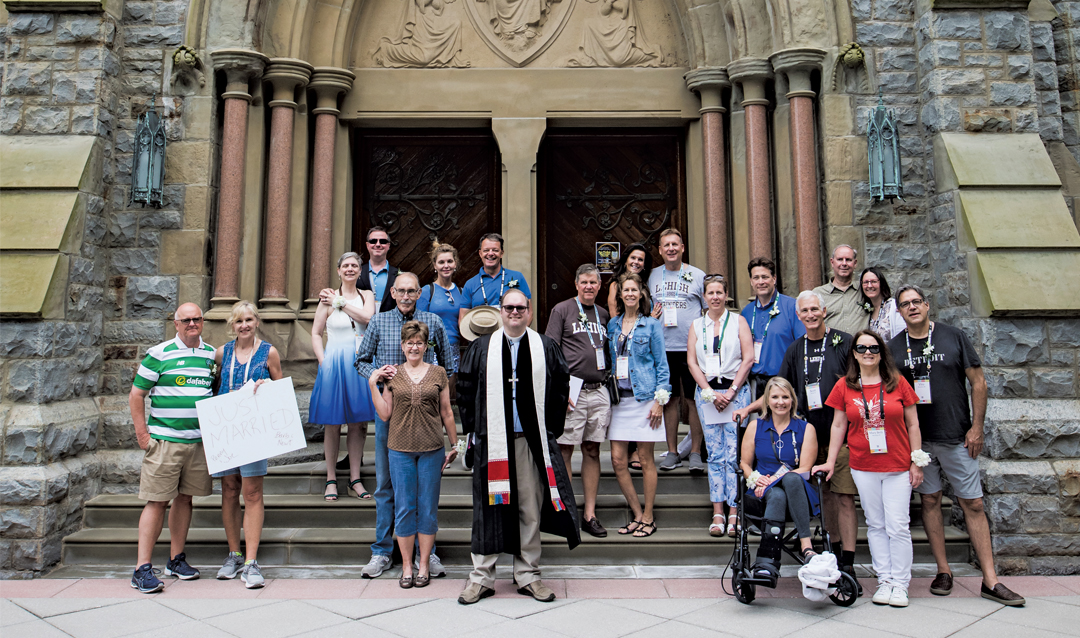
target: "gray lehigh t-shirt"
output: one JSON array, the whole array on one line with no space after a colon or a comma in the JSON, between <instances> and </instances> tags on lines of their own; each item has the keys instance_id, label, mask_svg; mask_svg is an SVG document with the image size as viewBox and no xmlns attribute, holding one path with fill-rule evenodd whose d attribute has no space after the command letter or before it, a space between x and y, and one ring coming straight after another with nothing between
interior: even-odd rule
<instances>
[{"instance_id":1,"label":"gray lehigh t-shirt","mask_svg":"<svg viewBox=\"0 0 1080 638\"><path fill-rule=\"evenodd\" d=\"M707 305L704 299L704 271L683 262L682 271L669 271L663 265L653 269L649 276L648 284L653 303L674 304L678 314L678 326L664 328L665 351L669 352L680 351L685 352L687 348L688 333L693 321L700 317ZM683 274L689 274L691 281L684 279ZM663 325L663 314L659 320Z\"/></svg>"},{"instance_id":2,"label":"gray lehigh t-shirt","mask_svg":"<svg viewBox=\"0 0 1080 638\"><path fill-rule=\"evenodd\" d=\"M582 306L588 321L584 326L581 322L575 297L556 304L550 314L544 334L554 340L561 348L572 375L583 379L585 383L598 383L603 381L606 375L605 370L598 370L594 345L604 348L605 362L606 368L611 369L612 362L607 360L610 356L606 346L606 327L609 320L609 313L598 304L591 306Z\"/></svg>"}]
</instances>

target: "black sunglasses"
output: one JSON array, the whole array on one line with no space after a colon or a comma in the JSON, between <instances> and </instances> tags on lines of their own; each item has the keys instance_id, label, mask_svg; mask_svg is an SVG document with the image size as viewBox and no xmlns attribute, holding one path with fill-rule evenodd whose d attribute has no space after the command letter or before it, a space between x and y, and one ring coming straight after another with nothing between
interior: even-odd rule
<instances>
[{"instance_id":1,"label":"black sunglasses","mask_svg":"<svg viewBox=\"0 0 1080 638\"><path fill-rule=\"evenodd\" d=\"M195 324L199 324L203 321L203 317L195 317L197 318L192 318L178 319L179 322L185 325Z\"/></svg>"},{"instance_id":2,"label":"black sunglasses","mask_svg":"<svg viewBox=\"0 0 1080 638\"><path fill-rule=\"evenodd\" d=\"M373 245L390 245L390 239L384 239L378 238L380 239L371 239L367 240L367 243Z\"/></svg>"},{"instance_id":3,"label":"black sunglasses","mask_svg":"<svg viewBox=\"0 0 1080 638\"><path fill-rule=\"evenodd\" d=\"M519 305L504 305L500 307L508 314L520 313L524 313L528 308L527 306Z\"/></svg>"},{"instance_id":4,"label":"black sunglasses","mask_svg":"<svg viewBox=\"0 0 1080 638\"><path fill-rule=\"evenodd\" d=\"M871 354L880 354L882 348L878 345L869 345L859 344L854 347L856 352L860 354L864 354L868 352Z\"/></svg>"}]
</instances>

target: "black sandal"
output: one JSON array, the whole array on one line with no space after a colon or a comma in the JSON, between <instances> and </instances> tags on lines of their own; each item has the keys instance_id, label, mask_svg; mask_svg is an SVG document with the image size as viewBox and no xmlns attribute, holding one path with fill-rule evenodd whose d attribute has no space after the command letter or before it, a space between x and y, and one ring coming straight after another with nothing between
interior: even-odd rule
<instances>
[{"instance_id":1,"label":"black sandal","mask_svg":"<svg viewBox=\"0 0 1080 638\"><path fill-rule=\"evenodd\" d=\"M357 479L349 482L349 489L352 491L357 493L359 499L368 500L372 498L372 495L366 491L360 492L353 487L359 482L363 488L362 479Z\"/></svg>"},{"instance_id":2,"label":"black sandal","mask_svg":"<svg viewBox=\"0 0 1080 638\"><path fill-rule=\"evenodd\" d=\"M800 550L800 556L805 564L806 563L809 562L813 557L819 555L814 549L810 548Z\"/></svg>"},{"instance_id":3,"label":"black sandal","mask_svg":"<svg viewBox=\"0 0 1080 638\"><path fill-rule=\"evenodd\" d=\"M324 501L330 502L337 501L339 497L337 493L337 483L336 479L331 481L326 481L325 486L328 487L331 485L335 485L335 492L331 494L324 488Z\"/></svg>"},{"instance_id":4,"label":"black sandal","mask_svg":"<svg viewBox=\"0 0 1080 638\"><path fill-rule=\"evenodd\" d=\"M629 469L632 471L642 472L642 467L640 461L630 461L628 465Z\"/></svg>"},{"instance_id":5,"label":"black sandal","mask_svg":"<svg viewBox=\"0 0 1080 638\"><path fill-rule=\"evenodd\" d=\"M642 525L634 531L633 536L636 538L644 538L653 535L657 529L655 521L647 523L642 523Z\"/></svg>"},{"instance_id":6,"label":"black sandal","mask_svg":"<svg viewBox=\"0 0 1080 638\"><path fill-rule=\"evenodd\" d=\"M626 526L619 528L618 533L621 535L625 535L632 534L639 529L640 529L643 524L641 520L634 520L627 524ZM630 528L632 524L634 527Z\"/></svg>"}]
</instances>

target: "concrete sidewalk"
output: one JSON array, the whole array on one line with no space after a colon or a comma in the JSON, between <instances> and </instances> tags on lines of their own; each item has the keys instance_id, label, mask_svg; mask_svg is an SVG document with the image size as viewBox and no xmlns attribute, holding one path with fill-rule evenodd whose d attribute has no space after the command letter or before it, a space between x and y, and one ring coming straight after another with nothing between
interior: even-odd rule
<instances>
[{"instance_id":1,"label":"concrete sidewalk","mask_svg":"<svg viewBox=\"0 0 1080 638\"><path fill-rule=\"evenodd\" d=\"M902 609L874 606L866 595L849 608L803 600L797 580L784 577L776 590L758 589L758 600L746 607L724 593L717 579L545 579L560 597L549 605L518 595L509 580L498 580L496 596L466 608L455 601L465 582L459 579L436 579L425 589L401 590L392 577L374 580L268 578L266 588L247 591L241 582L207 578L183 583L167 577L165 591L148 596L131 589L127 578L40 579L31 581L0 581L0 632L7 638L109 638L152 633L170 638L280 638L296 636L387 638L514 637L616 638L626 636L751 636L755 638L819 636L824 638L892 636L930 637L1075 636L1080 615L1080 577L1011 577L1005 582L1028 599L1027 607L1010 609L978 597L979 577L958 577L951 597L930 596L928 577L912 580L910 608ZM863 586L872 591L873 580L863 579Z\"/></svg>"}]
</instances>

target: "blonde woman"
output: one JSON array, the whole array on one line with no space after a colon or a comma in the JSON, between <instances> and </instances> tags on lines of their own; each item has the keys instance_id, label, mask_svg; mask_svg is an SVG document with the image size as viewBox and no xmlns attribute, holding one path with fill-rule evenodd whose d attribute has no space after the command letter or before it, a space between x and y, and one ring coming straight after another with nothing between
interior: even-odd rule
<instances>
[{"instance_id":1,"label":"blonde woman","mask_svg":"<svg viewBox=\"0 0 1080 638\"><path fill-rule=\"evenodd\" d=\"M436 274L436 280L423 287L416 304L416 310L431 312L439 316L443 323L450 345L450 351L453 361L439 362L450 376L451 392L452 396L455 377L459 361L459 313L466 298L453 281L458 265L458 251L453 245L436 243L431 253L431 261Z\"/></svg>"},{"instance_id":2,"label":"blonde woman","mask_svg":"<svg viewBox=\"0 0 1080 638\"><path fill-rule=\"evenodd\" d=\"M268 460L262 460L212 474L222 482L222 519L230 552L216 575L219 580L232 579L239 575L248 589L261 588L265 583L256 559L264 518L263 491L263 478L268 472ZM240 301L233 306L228 325L236 338L217 350L215 356L220 378L219 396L240 389L249 381L255 381L257 385L268 379L277 380L283 378L279 352L267 342L258 338L259 317L257 309L250 301ZM240 553L242 519L246 554ZM239 498L243 492L244 506L242 515Z\"/></svg>"}]
</instances>

